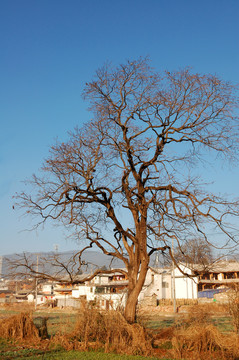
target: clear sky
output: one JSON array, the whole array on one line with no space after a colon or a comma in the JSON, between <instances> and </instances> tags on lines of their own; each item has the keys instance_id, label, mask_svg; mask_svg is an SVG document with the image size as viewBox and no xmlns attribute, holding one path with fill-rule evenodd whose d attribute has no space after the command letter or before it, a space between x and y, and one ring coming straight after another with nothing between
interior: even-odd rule
<instances>
[{"instance_id":1,"label":"clear sky","mask_svg":"<svg viewBox=\"0 0 239 360\"><path fill-rule=\"evenodd\" d=\"M90 81L96 69L106 61L111 61L116 65L128 59L135 59L141 56L149 56L154 67L159 70L172 70L188 66L199 72L216 74L226 80L239 83L239 0L119 0L1 0L0 5L0 127L0 255L25 251L51 251L57 243L60 251L73 249L77 246L66 238L63 230L48 225L44 231L28 232L22 231L30 226L29 220L21 218L21 212L12 209L14 193L25 189L22 181L38 171L44 158L47 158L49 148L56 138L63 140L67 139L67 132L88 119L87 106L81 99L81 93L85 82ZM209 180L215 180L215 189L221 192L225 191L239 198L239 166L232 169L217 169L209 175Z\"/></svg>"}]
</instances>

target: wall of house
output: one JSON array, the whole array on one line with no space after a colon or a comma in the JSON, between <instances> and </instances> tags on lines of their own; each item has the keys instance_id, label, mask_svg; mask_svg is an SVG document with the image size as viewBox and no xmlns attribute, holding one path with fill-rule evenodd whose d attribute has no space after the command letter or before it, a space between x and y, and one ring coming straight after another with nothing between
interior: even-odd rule
<instances>
[{"instance_id":1,"label":"wall of house","mask_svg":"<svg viewBox=\"0 0 239 360\"><path fill-rule=\"evenodd\" d=\"M144 299L153 295L154 294L156 294L158 298L159 295L160 297L161 289L161 275L159 274L154 273L150 268L147 273L144 285L139 295L138 302L140 303L144 302Z\"/></svg>"},{"instance_id":2,"label":"wall of house","mask_svg":"<svg viewBox=\"0 0 239 360\"><path fill-rule=\"evenodd\" d=\"M78 299L84 297L85 297L86 301L96 301L102 309L117 309L117 307L121 306L125 306L126 298L126 293L108 293L96 294L95 291L95 286L81 285L77 289L73 289L72 292L72 298Z\"/></svg>"},{"instance_id":3,"label":"wall of house","mask_svg":"<svg viewBox=\"0 0 239 360\"><path fill-rule=\"evenodd\" d=\"M33 303L34 301L34 295L33 294L29 294L27 297L27 299L29 303Z\"/></svg>"},{"instance_id":4,"label":"wall of house","mask_svg":"<svg viewBox=\"0 0 239 360\"><path fill-rule=\"evenodd\" d=\"M177 277L179 278L175 278L175 295L176 299L196 299L197 297L197 284L191 279L187 277Z\"/></svg>"},{"instance_id":5,"label":"wall of house","mask_svg":"<svg viewBox=\"0 0 239 360\"><path fill-rule=\"evenodd\" d=\"M109 282L109 276L105 276L101 275L100 276L96 276L92 281L92 283L101 285L108 284Z\"/></svg>"},{"instance_id":6,"label":"wall of house","mask_svg":"<svg viewBox=\"0 0 239 360\"><path fill-rule=\"evenodd\" d=\"M53 294L53 285L51 284L43 284L42 287L41 291L43 292L41 293L48 294Z\"/></svg>"},{"instance_id":7,"label":"wall of house","mask_svg":"<svg viewBox=\"0 0 239 360\"><path fill-rule=\"evenodd\" d=\"M141 292L139 296L139 303L147 302L146 298L155 295L157 300L164 299L170 299L171 297L171 274L164 270L162 270L162 272L158 272L160 271L155 272L151 269L149 269L147 274L146 276L145 283Z\"/></svg>"},{"instance_id":8,"label":"wall of house","mask_svg":"<svg viewBox=\"0 0 239 360\"><path fill-rule=\"evenodd\" d=\"M162 276L162 293L160 299L171 299L172 297L172 288L171 273L163 273Z\"/></svg>"},{"instance_id":9,"label":"wall of house","mask_svg":"<svg viewBox=\"0 0 239 360\"><path fill-rule=\"evenodd\" d=\"M198 281L197 277L192 278L188 277L180 272L179 269L176 268L174 272L175 272L175 295L177 299L196 299L197 297L197 285ZM191 270L184 266L185 267L182 267L183 272L189 275L193 275ZM172 275L172 282L173 280L173 273Z\"/></svg>"},{"instance_id":10,"label":"wall of house","mask_svg":"<svg viewBox=\"0 0 239 360\"><path fill-rule=\"evenodd\" d=\"M109 310L113 309L115 310L119 307L124 307L126 302L126 293L122 293L120 294L104 294L96 295L95 299L99 305L101 309Z\"/></svg>"},{"instance_id":11,"label":"wall of house","mask_svg":"<svg viewBox=\"0 0 239 360\"><path fill-rule=\"evenodd\" d=\"M149 269L146 278L144 286L140 294L139 299L139 304L145 303L149 297L156 296L156 300L167 299L173 299L173 272L171 271L157 269L157 272L155 272L151 269ZM174 271L175 281L175 297L178 299L197 299L197 278L191 278L184 275L179 271L176 267ZM185 266L181 269L187 274L192 275L192 271Z\"/></svg>"},{"instance_id":12,"label":"wall of house","mask_svg":"<svg viewBox=\"0 0 239 360\"><path fill-rule=\"evenodd\" d=\"M75 298L85 297L87 301L93 301L95 297L95 288L94 286L86 285L79 285L78 288L72 290L72 297Z\"/></svg>"},{"instance_id":13,"label":"wall of house","mask_svg":"<svg viewBox=\"0 0 239 360\"><path fill-rule=\"evenodd\" d=\"M68 298L64 299L63 298L59 298L58 300L57 298L57 306L61 308L70 307L77 309L80 309L82 305L82 304L79 300L79 299Z\"/></svg>"},{"instance_id":14,"label":"wall of house","mask_svg":"<svg viewBox=\"0 0 239 360\"><path fill-rule=\"evenodd\" d=\"M218 276L218 280L223 280L224 278L224 274L223 273L219 273Z\"/></svg>"},{"instance_id":15,"label":"wall of house","mask_svg":"<svg viewBox=\"0 0 239 360\"><path fill-rule=\"evenodd\" d=\"M59 294L55 296L56 295L49 296L43 295L39 295L38 293L37 298L37 305L44 304L50 301L53 301L58 298L63 298L64 300L65 296L63 295L59 295ZM68 298L68 295L67 296Z\"/></svg>"}]
</instances>

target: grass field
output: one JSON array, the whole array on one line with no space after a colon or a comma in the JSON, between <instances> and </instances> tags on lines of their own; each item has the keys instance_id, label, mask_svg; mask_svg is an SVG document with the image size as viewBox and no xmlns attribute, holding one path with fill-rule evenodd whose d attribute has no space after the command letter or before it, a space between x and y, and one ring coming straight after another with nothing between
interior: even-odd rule
<instances>
[{"instance_id":1,"label":"grass field","mask_svg":"<svg viewBox=\"0 0 239 360\"><path fill-rule=\"evenodd\" d=\"M40 310L36 311L32 309L33 313L34 322L35 324L39 324L40 323L42 318L46 318L47 320L47 326L49 335L52 336L59 332L64 333L70 332L74 327L75 325L77 312L73 312L71 311L67 312L63 311L48 311ZM12 310L4 309L0 309L0 319L3 319L9 317L9 316L18 314L22 311L24 311L25 310L18 309ZM26 310L30 310L27 307Z\"/></svg>"},{"instance_id":2,"label":"grass field","mask_svg":"<svg viewBox=\"0 0 239 360\"><path fill-rule=\"evenodd\" d=\"M42 350L31 348L23 348L22 345L2 339L0 341L0 359L9 360L18 360L23 359L32 360L43 359L72 360L82 359L83 360L155 360L158 358L152 357L132 356L112 354L107 354L100 352L83 352L75 351L53 350ZM174 360L172 359L166 358L163 360Z\"/></svg>"},{"instance_id":3,"label":"grass field","mask_svg":"<svg viewBox=\"0 0 239 360\"><path fill-rule=\"evenodd\" d=\"M27 311L32 310L33 314L34 322L38 322L40 318L47 318L47 324L49 335L53 335L59 331L63 333L68 332L72 330L75 324L78 312L76 311L58 310L52 309L46 310L40 309L35 311L34 307L27 306L24 308L21 306L16 306L12 308L0 308L0 319L5 318L9 316L17 314L23 311ZM153 314L148 313L139 316L139 322L143 324L146 328L155 329L169 327L174 325L178 322L186 315L182 313L175 314L171 313L157 313ZM225 332L233 331L232 317L227 314L216 312L214 313L212 312L209 317L212 324L216 326L220 331ZM215 307L216 309L215 303L210 305L211 308Z\"/></svg>"},{"instance_id":4,"label":"grass field","mask_svg":"<svg viewBox=\"0 0 239 360\"><path fill-rule=\"evenodd\" d=\"M153 329L157 329L161 328L161 329L169 327L181 322L179 317L173 317L173 316L165 318L162 316L157 318L144 320L143 323L146 328ZM223 333L227 333L230 332L234 330L234 328L231 317L229 316L213 316L210 318L210 322L215 326Z\"/></svg>"}]
</instances>

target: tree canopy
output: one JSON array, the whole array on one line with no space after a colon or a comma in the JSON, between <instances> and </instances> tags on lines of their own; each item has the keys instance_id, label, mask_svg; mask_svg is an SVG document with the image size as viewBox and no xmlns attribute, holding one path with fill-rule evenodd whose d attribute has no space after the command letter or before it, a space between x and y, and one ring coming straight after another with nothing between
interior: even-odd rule
<instances>
[{"instance_id":1,"label":"tree canopy","mask_svg":"<svg viewBox=\"0 0 239 360\"><path fill-rule=\"evenodd\" d=\"M179 71L159 73L151 68L148 59L133 60L114 68L108 63L97 71L93 80L86 84L83 95L90 105L89 109L92 113L92 120L71 133L68 142L58 143L51 147L50 155L42 167L43 175L39 177L34 175L31 182L35 190L31 193L23 193L19 195L20 201L30 214L37 215L38 224L48 219L59 220L67 227L72 227L80 240L89 241L84 249L95 246L105 253L123 261L128 275L129 283L125 315L127 320L134 321L137 299L144 283L151 255L157 251L169 251L171 256L171 240L180 245L184 241L200 236L207 242L212 242L208 233L222 232L225 241L235 244L237 240L228 222L232 217L238 215L238 204L206 191L192 169L196 162L214 160L213 154L218 154L227 159L236 157L238 153L238 119L235 115L235 107L237 106L236 89L233 85L212 75L201 75L193 72L188 68Z\"/></svg>"}]
</instances>

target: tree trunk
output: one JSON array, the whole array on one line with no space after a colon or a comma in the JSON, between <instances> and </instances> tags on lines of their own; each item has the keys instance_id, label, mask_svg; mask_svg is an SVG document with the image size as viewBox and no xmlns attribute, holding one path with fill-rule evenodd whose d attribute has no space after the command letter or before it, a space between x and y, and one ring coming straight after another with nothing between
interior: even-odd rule
<instances>
[{"instance_id":1,"label":"tree trunk","mask_svg":"<svg viewBox=\"0 0 239 360\"><path fill-rule=\"evenodd\" d=\"M127 321L128 322L132 324L133 323L136 321L136 307L138 299L138 296L136 292L132 292L128 297L126 301L125 312L124 311L124 316Z\"/></svg>"},{"instance_id":2,"label":"tree trunk","mask_svg":"<svg viewBox=\"0 0 239 360\"><path fill-rule=\"evenodd\" d=\"M145 261L142 265L141 263L141 268L137 279L136 280L135 284L129 283L128 292L128 296L126 302L125 310L124 315L125 319L130 323L134 323L136 320L136 308L138 300L138 297L143 287L145 280L148 268L148 261ZM131 279L134 277L129 277L129 282Z\"/></svg>"}]
</instances>

